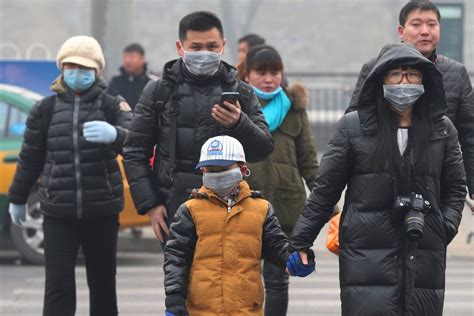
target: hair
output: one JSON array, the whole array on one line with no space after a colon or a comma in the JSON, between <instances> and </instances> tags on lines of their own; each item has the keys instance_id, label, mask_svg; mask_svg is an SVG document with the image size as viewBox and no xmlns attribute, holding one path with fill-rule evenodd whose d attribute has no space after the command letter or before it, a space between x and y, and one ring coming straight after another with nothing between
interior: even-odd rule
<instances>
[{"instance_id":1,"label":"hair","mask_svg":"<svg viewBox=\"0 0 474 316\"><path fill-rule=\"evenodd\" d=\"M398 165L398 160L397 133L399 119L399 115L390 109L390 106L383 96L382 81L383 83L383 75L376 81L381 84L376 90L377 126L377 136L376 145L370 154L369 159L377 171L382 171L385 163L387 159L392 167ZM410 143L413 147L416 166L420 169L430 173L431 167L431 160L428 154L429 139L432 131L432 122L426 101L425 95L422 95L418 101L414 104L412 115L412 126L409 131L410 135Z\"/></svg>"},{"instance_id":2,"label":"hair","mask_svg":"<svg viewBox=\"0 0 474 316\"><path fill-rule=\"evenodd\" d=\"M203 32L208 31L214 28L218 29L222 38L224 38L224 33L222 23L220 19L214 13L207 11L197 11L192 13L191 13L182 18L179 24L179 38L181 41L186 40L187 36L187 32L190 30Z\"/></svg>"},{"instance_id":3,"label":"hair","mask_svg":"<svg viewBox=\"0 0 474 316\"><path fill-rule=\"evenodd\" d=\"M245 59L239 72L242 78L249 74L252 70L259 71L283 71L283 62L281 57L277 50L271 46L267 45L258 45L251 48L247 54Z\"/></svg>"},{"instance_id":4,"label":"hair","mask_svg":"<svg viewBox=\"0 0 474 316\"><path fill-rule=\"evenodd\" d=\"M441 19L441 15L439 10L435 4L430 1L426 0L413 0L409 2L401 9L399 16L399 24L404 27L406 23L408 18L408 15L412 12L416 10L425 11L433 11L437 14L438 23Z\"/></svg>"},{"instance_id":5,"label":"hair","mask_svg":"<svg viewBox=\"0 0 474 316\"><path fill-rule=\"evenodd\" d=\"M256 34L248 34L243 36L238 40L238 42L239 44L243 42L246 42L248 46L249 49L255 46L265 44L265 39L262 37Z\"/></svg>"},{"instance_id":6,"label":"hair","mask_svg":"<svg viewBox=\"0 0 474 316\"><path fill-rule=\"evenodd\" d=\"M143 56L145 55L145 51L143 47L143 46L138 43L133 43L126 46L123 51L125 53L131 53L135 52Z\"/></svg>"}]
</instances>

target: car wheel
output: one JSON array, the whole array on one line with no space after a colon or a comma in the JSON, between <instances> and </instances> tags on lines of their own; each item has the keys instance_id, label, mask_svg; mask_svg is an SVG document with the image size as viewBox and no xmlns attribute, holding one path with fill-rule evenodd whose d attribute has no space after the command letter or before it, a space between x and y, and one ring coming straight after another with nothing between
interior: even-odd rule
<instances>
[{"instance_id":1,"label":"car wheel","mask_svg":"<svg viewBox=\"0 0 474 316\"><path fill-rule=\"evenodd\" d=\"M44 245L43 222L43 217L40 211L40 203L37 190L33 190L28 199L28 210L26 215L26 219L21 228L13 224L10 225L10 232L11 238L16 248L20 253L21 256L26 262L34 264L44 264Z\"/></svg>"}]
</instances>

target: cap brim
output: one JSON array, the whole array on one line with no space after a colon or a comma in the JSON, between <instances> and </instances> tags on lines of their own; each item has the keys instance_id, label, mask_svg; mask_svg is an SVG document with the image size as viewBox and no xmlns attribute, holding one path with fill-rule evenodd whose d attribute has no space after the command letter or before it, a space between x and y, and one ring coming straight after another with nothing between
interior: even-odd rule
<instances>
[{"instance_id":1,"label":"cap brim","mask_svg":"<svg viewBox=\"0 0 474 316\"><path fill-rule=\"evenodd\" d=\"M207 166L214 166L227 167L235 163L237 163L237 161L221 160L208 160L206 161L202 161L197 164L196 169Z\"/></svg>"},{"instance_id":2,"label":"cap brim","mask_svg":"<svg viewBox=\"0 0 474 316\"><path fill-rule=\"evenodd\" d=\"M99 64L90 59L79 56L71 56L64 58L61 62L61 68L64 63L71 63L80 65L86 67L94 69L101 70Z\"/></svg>"}]
</instances>

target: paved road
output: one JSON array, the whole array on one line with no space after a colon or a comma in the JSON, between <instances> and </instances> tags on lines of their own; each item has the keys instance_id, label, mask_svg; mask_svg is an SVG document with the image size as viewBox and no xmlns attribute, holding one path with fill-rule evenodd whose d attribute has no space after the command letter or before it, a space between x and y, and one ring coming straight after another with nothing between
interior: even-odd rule
<instances>
[{"instance_id":1,"label":"paved road","mask_svg":"<svg viewBox=\"0 0 474 316\"><path fill-rule=\"evenodd\" d=\"M161 254L139 253L119 253L118 271L118 297L120 314L137 316L146 315L163 315L164 306L163 277L161 266ZM15 263L15 253L0 256L0 315L40 315L42 307L44 276L43 267L23 265ZM336 256L327 253L318 256L318 272L306 279L293 279L290 288L290 304L289 315L340 315L340 309L338 279L338 269ZM467 257L450 257L448 261L447 276L447 286L445 306L445 315L462 316L474 316L474 261ZM84 266L80 265L76 270L78 304L77 315L88 315L88 292L86 283Z\"/></svg>"}]
</instances>

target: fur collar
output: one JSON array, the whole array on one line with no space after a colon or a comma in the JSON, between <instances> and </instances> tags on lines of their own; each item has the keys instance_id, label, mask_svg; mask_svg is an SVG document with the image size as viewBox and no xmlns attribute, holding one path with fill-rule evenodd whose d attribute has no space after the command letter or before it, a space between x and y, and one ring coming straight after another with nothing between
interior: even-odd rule
<instances>
[{"instance_id":1,"label":"fur collar","mask_svg":"<svg viewBox=\"0 0 474 316\"><path fill-rule=\"evenodd\" d=\"M286 89L289 96L292 102L292 105L293 109L297 110L301 110L306 108L309 104L309 92L307 88L300 82L294 82Z\"/></svg>"}]
</instances>

